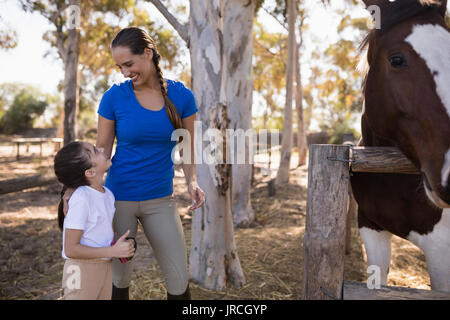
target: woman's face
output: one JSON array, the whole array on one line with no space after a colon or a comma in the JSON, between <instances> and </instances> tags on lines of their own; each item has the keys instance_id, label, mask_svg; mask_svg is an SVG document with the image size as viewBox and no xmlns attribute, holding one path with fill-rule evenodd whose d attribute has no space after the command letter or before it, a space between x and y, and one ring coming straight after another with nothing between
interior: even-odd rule
<instances>
[{"instance_id":1,"label":"woman's face","mask_svg":"<svg viewBox=\"0 0 450 320\"><path fill-rule=\"evenodd\" d=\"M149 49L145 49L143 54L136 55L132 54L131 50L127 47L119 46L112 49L112 55L113 59L123 75L127 78L131 78L133 85L141 85L146 82L149 78L151 73L151 67L152 65L151 60L153 56L153 51Z\"/></svg>"}]
</instances>

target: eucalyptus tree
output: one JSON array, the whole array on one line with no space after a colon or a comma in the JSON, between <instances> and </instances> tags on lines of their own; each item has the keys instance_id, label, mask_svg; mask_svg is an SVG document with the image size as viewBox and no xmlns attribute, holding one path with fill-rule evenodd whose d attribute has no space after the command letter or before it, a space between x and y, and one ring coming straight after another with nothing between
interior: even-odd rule
<instances>
[{"instance_id":1,"label":"eucalyptus tree","mask_svg":"<svg viewBox=\"0 0 450 320\"><path fill-rule=\"evenodd\" d=\"M17 32L14 30L5 25L4 26L3 20L1 14L0 17L0 49L6 50L14 48L17 46Z\"/></svg>"},{"instance_id":2,"label":"eucalyptus tree","mask_svg":"<svg viewBox=\"0 0 450 320\"><path fill-rule=\"evenodd\" d=\"M252 55L253 51L252 30L256 7L260 6L261 1L249 0L222 0L214 1L190 0L189 23L181 23L160 0L150 0L166 18L186 43L190 51L192 79L191 85L199 107L198 119L202 122L201 134L207 130L216 130L225 142L225 147L221 153L224 160L236 150L229 148L231 138L227 141L226 130L230 128L246 131L251 127L251 112L253 83L252 70ZM234 237L232 211L236 217L243 213L244 218L236 220L247 221L253 219L250 201L250 191L251 169L250 165L234 165L224 162L207 163L197 164L198 183L206 192L206 205L193 213L192 230L192 241L190 255L190 270L193 280L210 289L223 290L228 280L238 287L246 283L237 252ZM206 145L201 136L197 137L198 145Z\"/></svg>"},{"instance_id":3,"label":"eucalyptus tree","mask_svg":"<svg viewBox=\"0 0 450 320\"><path fill-rule=\"evenodd\" d=\"M296 46L295 33L295 24L297 12L296 1L294 0L287 0L288 32L287 64L286 75L286 95L282 136L282 141L280 153L280 163L276 178L276 184L281 185L287 183L289 179L290 164L292 145L292 116L293 112L292 107L294 74L294 62Z\"/></svg>"},{"instance_id":4,"label":"eucalyptus tree","mask_svg":"<svg viewBox=\"0 0 450 320\"><path fill-rule=\"evenodd\" d=\"M28 12L37 12L47 19L54 28L43 35L43 39L49 42L52 48L56 48L57 55L63 62L65 73L63 86L64 98L64 143L66 144L76 139L77 135L76 123L80 100L80 91L84 97L87 89L82 84L88 84L103 90L108 84L108 79L115 67L111 57L109 46L114 36L120 29L120 23L125 17L133 25L138 25L145 28L161 44L159 49L168 65L172 66L176 58L178 46L173 35L164 28L160 28L149 22L148 14L141 10L136 9L136 0L20 0L21 7Z\"/></svg>"}]
</instances>

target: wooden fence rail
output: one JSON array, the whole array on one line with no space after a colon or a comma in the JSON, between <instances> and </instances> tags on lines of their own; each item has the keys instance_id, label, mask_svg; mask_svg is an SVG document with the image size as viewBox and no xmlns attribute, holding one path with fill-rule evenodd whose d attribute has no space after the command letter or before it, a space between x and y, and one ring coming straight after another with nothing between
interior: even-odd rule
<instances>
[{"instance_id":1,"label":"wooden fence rail","mask_svg":"<svg viewBox=\"0 0 450 320\"><path fill-rule=\"evenodd\" d=\"M389 147L350 147L350 167L351 171L356 172L388 173L415 174L419 174L417 169L397 148Z\"/></svg>"},{"instance_id":2,"label":"wooden fence rail","mask_svg":"<svg viewBox=\"0 0 450 320\"><path fill-rule=\"evenodd\" d=\"M349 201L350 171L359 172L370 172L418 174L418 172L409 160L404 157L396 148L361 147L354 147L347 145L311 145L309 151L308 186L306 222L304 241L303 299L431 299L450 299L450 293L384 286L380 289L368 289L367 285L343 282L347 216Z\"/></svg>"},{"instance_id":3,"label":"wooden fence rail","mask_svg":"<svg viewBox=\"0 0 450 320\"><path fill-rule=\"evenodd\" d=\"M57 182L56 176L52 173L47 173L45 174L33 175L10 179L0 181L0 195L19 191L31 188L43 186L52 184ZM60 149L63 142L63 138L13 138L15 139L5 140L1 141L2 145L4 143L11 144L16 146L16 160L20 160L20 146L23 145L33 145L40 144L40 158L42 158L43 152L43 143L54 143L54 150L57 151Z\"/></svg>"},{"instance_id":4,"label":"wooden fence rail","mask_svg":"<svg viewBox=\"0 0 450 320\"><path fill-rule=\"evenodd\" d=\"M42 159L43 151L43 144L46 143L54 143L55 147L55 151L59 150L60 149L63 142L63 138L16 138L14 139L8 141L8 142L16 146L16 159L19 160L20 158L20 146L22 145L26 145L28 150L30 143L31 145L38 144L40 147L40 156Z\"/></svg>"}]
</instances>

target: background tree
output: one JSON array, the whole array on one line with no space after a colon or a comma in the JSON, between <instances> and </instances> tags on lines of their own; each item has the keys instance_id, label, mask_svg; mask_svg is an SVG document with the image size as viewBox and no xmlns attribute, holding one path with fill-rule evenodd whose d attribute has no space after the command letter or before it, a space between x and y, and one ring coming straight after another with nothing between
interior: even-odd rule
<instances>
[{"instance_id":1,"label":"background tree","mask_svg":"<svg viewBox=\"0 0 450 320\"><path fill-rule=\"evenodd\" d=\"M30 12L38 12L50 21L56 28L56 43L60 57L64 65L65 73L63 89L64 93L64 145L76 139L76 114L78 106L78 66L79 44L79 35L77 21L82 18L76 11L75 16L70 16L69 19L76 19L67 24L68 12L64 11L71 5L76 6L80 8L80 0L76 0L47 2L36 0L21 0L21 4L24 10Z\"/></svg>"},{"instance_id":2,"label":"background tree","mask_svg":"<svg viewBox=\"0 0 450 320\"><path fill-rule=\"evenodd\" d=\"M338 28L339 35L339 39L328 47L324 53L317 53L316 59L323 61L316 71L315 90L314 98L316 101L319 120L321 130L329 132L331 139L328 143L342 143L344 133L352 132L357 136L359 135L352 126L356 121L361 111L363 97L361 92L362 84L362 77L356 67L358 59L358 50L359 44L367 30L367 19L361 18L356 19L342 12L342 18Z\"/></svg>"},{"instance_id":3,"label":"background tree","mask_svg":"<svg viewBox=\"0 0 450 320\"><path fill-rule=\"evenodd\" d=\"M253 126L256 129L282 129L283 118L282 109L279 105L277 97L281 94L286 85L286 76L285 78L286 69L287 37L280 33L270 33L260 22L256 21L254 35L254 62L253 66L254 80L254 90L264 99L266 106L264 110L264 114L262 119L255 118Z\"/></svg>"},{"instance_id":4,"label":"background tree","mask_svg":"<svg viewBox=\"0 0 450 320\"><path fill-rule=\"evenodd\" d=\"M17 45L17 35L16 31L10 28L4 24L1 14L0 16L0 49L8 50L9 49L15 48Z\"/></svg>"},{"instance_id":5,"label":"background tree","mask_svg":"<svg viewBox=\"0 0 450 320\"><path fill-rule=\"evenodd\" d=\"M297 117L297 146L298 158L297 167L306 164L307 151L308 147L307 146L306 132L308 127L305 125L303 101L304 97L303 88L303 83L301 78L302 74L302 68L300 60L302 47L303 47L303 28L306 14L304 9L301 9L298 16L299 18L299 22L297 27L298 31L299 39L296 39L296 46L294 62L295 66L295 101Z\"/></svg>"},{"instance_id":6,"label":"background tree","mask_svg":"<svg viewBox=\"0 0 450 320\"><path fill-rule=\"evenodd\" d=\"M0 84L0 133L3 127L2 124L6 124L8 122L7 126L9 127L8 132L20 134L34 126L38 123L45 127L56 127L59 116L60 110L62 110L63 102L59 93L52 94L43 92L38 88L33 85L24 83L17 83L13 82ZM29 113L32 109L40 111L38 112L34 112L31 116L31 121L19 119L17 122L17 128L13 128L16 124L12 123L4 117L11 109L17 97L19 97L25 91L30 98L24 97L20 100L24 102L24 106L19 106L20 112ZM26 102L35 105L40 105L36 102L45 102L46 106L42 112L36 107L31 108L26 106ZM23 115L28 119L28 115ZM26 121L26 125L22 124Z\"/></svg>"},{"instance_id":7,"label":"background tree","mask_svg":"<svg viewBox=\"0 0 450 320\"><path fill-rule=\"evenodd\" d=\"M230 121L229 128L234 130L238 133L234 142L234 163L231 167L232 172L231 181L231 207L234 224L239 227L248 227L256 219L251 203L251 183L252 169L250 155L249 143L243 134L252 127L253 81L252 65L253 47L253 28L255 13L255 1L227 0L224 4L224 14L223 18L224 30L224 53L227 60L225 64L227 76L226 81L226 98ZM245 164L237 163L238 152L245 152ZM244 148L239 148L238 140L244 139Z\"/></svg>"},{"instance_id":8,"label":"background tree","mask_svg":"<svg viewBox=\"0 0 450 320\"><path fill-rule=\"evenodd\" d=\"M297 145L299 154L299 165L304 164L306 159L306 134L313 122L315 128L319 123L319 129L326 131L333 137L331 142L335 143L341 140L344 133L355 131L351 126L356 122L362 100L358 99L360 95L360 76L355 70L357 54L357 49L367 29L366 24L367 19L354 19L347 13L355 9L358 2L351 0L343 2L344 6L337 9L328 5L330 1L321 1L335 16L340 17L342 21L338 30L338 40L327 48L323 48L315 35L315 31L310 28L311 10L314 3L310 1L304 0L298 2L297 34L298 58L293 60L300 65L296 69L295 94L297 121L297 142L304 142ZM276 0L276 7L264 6L264 11L270 15L287 31L286 0ZM339 90L347 99L347 103L340 103L340 108L335 108L338 103L332 99L336 100ZM302 69L306 70L309 75L302 84ZM334 66L335 60L341 62L340 66ZM334 74L334 78L332 81L326 76ZM271 97L272 101L280 101L275 97ZM337 75L341 81L336 85ZM301 123L299 115L305 120ZM309 49L308 57L305 49ZM301 124L305 123L302 131ZM304 38L307 38L306 47ZM311 50L315 45L317 49ZM304 60L304 65L299 64ZM255 48L255 55L258 55ZM328 91L324 92L325 87ZM330 100L333 104L329 104Z\"/></svg>"},{"instance_id":9,"label":"background tree","mask_svg":"<svg viewBox=\"0 0 450 320\"><path fill-rule=\"evenodd\" d=\"M80 128L79 136L83 136L86 133L96 133L96 118L97 104L102 95L112 85L112 79L116 76L119 71L116 67L111 54L110 45L114 37L127 22L127 26L137 26L146 30L158 45L158 50L161 55L161 67L163 72L177 68L183 69L188 69L183 63L180 58L180 50L183 45L175 33L162 24L158 24L151 20L148 12L132 3L127 11L119 12L115 24L108 17L108 12L97 11L94 16L96 18L91 18L88 24L81 29L85 30L80 46L80 79L79 94L80 98L78 119L80 123L79 130Z\"/></svg>"},{"instance_id":10,"label":"background tree","mask_svg":"<svg viewBox=\"0 0 450 320\"><path fill-rule=\"evenodd\" d=\"M301 78L301 70L302 68L300 60L303 43L303 30L305 27L304 21L308 16L308 7L305 1L295 1L298 12L296 22L296 27L298 34L295 38L296 46L294 61L294 83L293 88L295 99L295 106L297 123L297 139L298 165L303 165L306 161L307 150L306 135L307 127L304 123L303 96L303 86ZM286 0L277 0L274 7L267 6L263 7L264 11L271 16L288 32L287 12L286 5ZM269 100L275 100L271 97L264 97L269 107L273 105ZM285 53L279 57L283 60L283 64L285 64L286 58ZM285 35L280 35L279 38L285 39ZM286 72L285 68L282 73L283 78ZM255 49L255 55L258 56L259 54ZM284 78L282 83L285 85ZM275 82L271 82L269 85L273 84Z\"/></svg>"},{"instance_id":11,"label":"background tree","mask_svg":"<svg viewBox=\"0 0 450 320\"><path fill-rule=\"evenodd\" d=\"M51 44L52 48L56 48L57 55L63 62L65 70L65 79L61 89L64 93L64 143L70 142L76 138L78 129L76 123L79 111L89 112L83 117L88 123L89 115L95 114L94 107L98 96L108 89L110 83L109 79L114 69L109 47L114 36L120 29L120 24L125 18L130 25L137 25L144 28L161 43L159 50L163 55L167 64L171 67L175 63L178 45L174 40L174 34L149 22L148 14L144 11L136 8L136 2L132 0L61 0L55 1L21 0L21 5L26 12L38 12L48 19L55 28L44 34L43 38ZM71 4L80 7L79 13L70 9ZM86 95L90 95L90 99L85 99ZM70 28L71 24L76 28Z\"/></svg>"},{"instance_id":12,"label":"background tree","mask_svg":"<svg viewBox=\"0 0 450 320\"><path fill-rule=\"evenodd\" d=\"M290 164L292 144L292 112L293 114L292 105L293 92L294 70L294 62L296 46L295 35L295 26L297 6L294 0L287 0L288 20L288 40L287 59L286 82L286 100L284 114L284 118L282 136L282 141L280 153L280 165L277 173L276 182L279 185L287 183L289 179Z\"/></svg>"},{"instance_id":13,"label":"background tree","mask_svg":"<svg viewBox=\"0 0 450 320\"><path fill-rule=\"evenodd\" d=\"M47 97L36 89L28 85L27 88L23 88L16 94L12 103L7 110L6 110L1 118L0 125L0 130L6 134L10 134L19 133L19 132L32 127L35 120L44 113L45 110L48 105Z\"/></svg>"},{"instance_id":14,"label":"background tree","mask_svg":"<svg viewBox=\"0 0 450 320\"><path fill-rule=\"evenodd\" d=\"M186 42L190 50L192 79L191 83L199 108L198 120L202 121L203 129L212 128L220 129L222 133L232 122L236 123L232 129L246 128L246 124L237 120L233 115L244 111L233 110L238 104L233 104L233 99L252 95L251 85L245 83L251 80L252 27L256 2L252 0L222 0L213 2L197 0L190 0L190 14L189 23L183 24L176 19L159 0L150 0L161 12ZM192 226L192 240L190 262L190 270L193 279L210 289L222 290L228 280L236 286L241 286L245 281L234 241L233 228L233 221L231 213L231 166L227 164L210 165L203 164L197 166L199 184L206 193L206 205L194 212ZM239 105L240 109L251 110L251 104ZM245 190L241 190L241 194L250 192L249 182ZM236 82L241 83L240 90L237 91ZM241 116L240 120L248 121ZM243 200L244 205L249 202ZM250 183L250 174L247 179Z\"/></svg>"}]
</instances>

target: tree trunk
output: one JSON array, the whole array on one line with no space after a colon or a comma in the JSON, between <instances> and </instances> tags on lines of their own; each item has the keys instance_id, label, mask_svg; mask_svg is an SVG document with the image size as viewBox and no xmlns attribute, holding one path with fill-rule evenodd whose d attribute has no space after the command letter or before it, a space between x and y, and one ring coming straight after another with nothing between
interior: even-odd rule
<instances>
[{"instance_id":1,"label":"tree trunk","mask_svg":"<svg viewBox=\"0 0 450 320\"><path fill-rule=\"evenodd\" d=\"M230 119L230 129L241 129L245 132L251 128L252 112L253 79L252 74L253 40L253 25L255 9L255 5L254 1L235 0L227 0L225 3L224 22L224 53L227 60L227 90L226 94L228 102L228 112ZM234 139L234 161L236 161L237 153L245 153L245 164L241 164L233 161L232 170L232 180L231 195L233 219L236 226L248 227L254 220L255 215L251 205L251 179L252 167L250 163L253 159L250 160L248 140L242 135L239 139L245 139L245 148L239 148L236 139Z\"/></svg>"},{"instance_id":2,"label":"tree trunk","mask_svg":"<svg viewBox=\"0 0 450 320\"><path fill-rule=\"evenodd\" d=\"M295 31L296 9L294 0L287 0L288 8L288 27L289 31L288 40L287 66L286 71L286 101L284 113L284 117L282 135L282 143L280 153L280 165L277 173L276 182L277 185L283 185L289 181L289 176L292 142L292 115L293 111L292 108L294 69L294 51L296 50Z\"/></svg>"},{"instance_id":3,"label":"tree trunk","mask_svg":"<svg viewBox=\"0 0 450 320\"><path fill-rule=\"evenodd\" d=\"M211 290L223 290L228 280L238 287L243 286L245 280L238 256L234 239L233 222L231 210L231 164L212 164L202 163L197 166L198 183L206 193L206 202L204 206L194 212L192 224L192 240L190 258L190 271L193 280ZM230 121L226 96L227 92L227 86L230 80L227 66L229 62L224 47L224 24L223 19L226 1L222 0L216 1L190 0L189 40L192 74L192 86L199 108L198 118L202 123L202 132L209 128L218 130L224 138ZM196 136L196 149L202 141L202 137ZM224 160L228 151L225 147Z\"/></svg>"},{"instance_id":4,"label":"tree trunk","mask_svg":"<svg viewBox=\"0 0 450 320\"><path fill-rule=\"evenodd\" d=\"M68 144L76 139L76 118L78 106L78 88L79 84L78 69L79 47L79 31L75 28L73 28L68 31L67 45L65 53L65 69L64 92L64 110L65 114L64 121L64 145ZM80 0L71 0L69 4L80 6Z\"/></svg>"},{"instance_id":5,"label":"tree trunk","mask_svg":"<svg viewBox=\"0 0 450 320\"><path fill-rule=\"evenodd\" d=\"M49 173L49 174L28 176L0 181L0 195L24 190L27 189L49 185L58 182L57 178L53 173Z\"/></svg>"},{"instance_id":6,"label":"tree trunk","mask_svg":"<svg viewBox=\"0 0 450 320\"><path fill-rule=\"evenodd\" d=\"M301 49L301 41L300 43L295 51L295 60L294 60L296 75L296 84L295 99L297 114L297 137L298 159L298 167L306 164L307 149L307 145L305 129L303 111L303 93L301 77L301 67L299 53ZM299 27L300 38L302 38L301 34L302 30Z\"/></svg>"}]
</instances>

